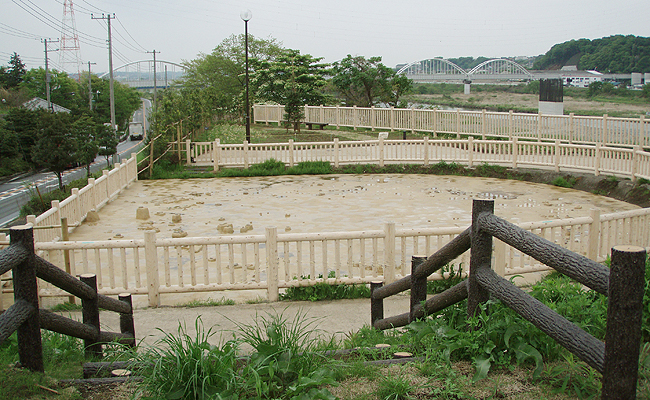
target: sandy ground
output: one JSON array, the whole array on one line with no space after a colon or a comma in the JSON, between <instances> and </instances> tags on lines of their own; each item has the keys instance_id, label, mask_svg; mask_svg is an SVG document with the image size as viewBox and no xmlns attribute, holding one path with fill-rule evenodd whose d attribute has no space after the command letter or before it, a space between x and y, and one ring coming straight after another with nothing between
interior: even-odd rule
<instances>
[{"instance_id":1,"label":"sandy ground","mask_svg":"<svg viewBox=\"0 0 650 400\"><path fill-rule=\"evenodd\" d=\"M71 234L70 241L105 240L113 238L143 239L143 230L153 228L159 231L158 237L171 237L174 232L184 231L190 236L211 236L220 235L217 227L222 224L232 224L235 234L263 234L267 226L276 226L280 232L327 232L383 229L386 222L395 222L397 228L464 227L470 225L472 199L494 199L496 214L514 223L584 216L588 216L591 208L598 208L604 213L634 209L639 207L602 196L553 186L502 179L423 175L328 175L324 176L288 176L272 177L139 181L130 186L115 200L100 210L100 222L85 223ZM137 207L147 207L151 218L145 221L135 219ZM173 216L180 216L180 222L172 222Z\"/></svg>"},{"instance_id":2,"label":"sandy ground","mask_svg":"<svg viewBox=\"0 0 650 400\"><path fill-rule=\"evenodd\" d=\"M474 92L468 95L457 93L450 96L458 101L467 101L471 98L474 99L473 103L497 106L498 105L510 105L518 107L538 108L539 96L535 94L498 93ZM642 105L615 103L607 103L592 101L582 98L574 98L570 96L564 96L564 108L566 112L579 111L596 111L603 114L615 112L629 112L644 115L650 110L650 104ZM442 98L442 95L420 95L428 99Z\"/></svg>"}]
</instances>

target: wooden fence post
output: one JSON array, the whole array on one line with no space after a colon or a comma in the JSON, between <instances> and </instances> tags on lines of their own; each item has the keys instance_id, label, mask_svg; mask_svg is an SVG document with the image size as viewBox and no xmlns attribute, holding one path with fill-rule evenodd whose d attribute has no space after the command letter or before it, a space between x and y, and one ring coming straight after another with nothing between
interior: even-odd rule
<instances>
[{"instance_id":1,"label":"wooden fence post","mask_svg":"<svg viewBox=\"0 0 650 400\"><path fill-rule=\"evenodd\" d=\"M135 332L133 314L132 297L130 293L122 293L118 295L118 299L124 303L128 304L131 311L130 313L120 313L120 331L124 334L128 334L133 336L133 341L129 343L130 348L135 348L136 343L135 338Z\"/></svg>"},{"instance_id":2,"label":"wooden fence post","mask_svg":"<svg viewBox=\"0 0 650 400\"><path fill-rule=\"evenodd\" d=\"M384 262L385 264L383 273L384 277L384 281L388 284L395 281L395 239L396 230L394 222L390 222L385 224L385 233L384 252L385 258Z\"/></svg>"},{"instance_id":3,"label":"wooden fence post","mask_svg":"<svg viewBox=\"0 0 650 400\"><path fill-rule=\"evenodd\" d=\"M425 135L423 139L423 150L424 160L423 162L424 166L428 166L429 164L429 143L428 136Z\"/></svg>"},{"instance_id":4,"label":"wooden fence post","mask_svg":"<svg viewBox=\"0 0 650 400\"><path fill-rule=\"evenodd\" d=\"M35 310L32 314L17 330L19 359L21 366L36 372L44 372L44 368L39 316L38 289L36 276L33 229L27 226L11 227L10 234L10 241L11 245L17 244L24 248L28 254L25 260L13 268L14 302L27 301Z\"/></svg>"},{"instance_id":5,"label":"wooden fence post","mask_svg":"<svg viewBox=\"0 0 650 400\"><path fill-rule=\"evenodd\" d=\"M215 172L219 170L219 153L220 139L216 138L214 142L213 147L213 169ZM267 124L268 126L268 121Z\"/></svg>"},{"instance_id":6,"label":"wooden fence post","mask_svg":"<svg viewBox=\"0 0 650 400\"><path fill-rule=\"evenodd\" d=\"M409 322L415 321L414 313L415 307L426 301L427 295L427 277L425 276L416 277L415 271L428 257L421 255L413 255L411 261L411 279L410 302L410 307Z\"/></svg>"},{"instance_id":7,"label":"wooden fence post","mask_svg":"<svg viewBox=\"0 0 650 400\"><path fill-rule=\"evenodd\" d=\"M249 149L249 145L248 141L244 140L243 145L244 164L244 168L249 168L249 153L248 155Z\"/></svg>"},{"instance_id":8,"label":"wooden fence post","mask_svg":"<svg viewBox=\"0 0 650 400\"><path fill-rule=\"evenodd\" d=\"M338 138L334 138L334 162L335 168L338 168L340 163L339 158L340 160L340 153L339 140Z\"/></svg>"},{"instance_id":9,"label":"wooden fence post","mask_svg":"<svg viewBox=\"0 0 650 400\"><path fill-rule=\"evenodd\" d=\"M515 137L511 139L512 143L512 168L515 169L517 168L518 148L518 139Z\"/></svg>"},{"instance_id":10,"label":"wooden fence post","mask_svg":"<svg viewBox=\"0 0 650 400\"><path fill-rule=\"evenodd\" d=\"M289 166L292 167L294 166L294 150L295 152L294 145L294 141L293 139L289 139Z\"/></svg>"},{"instance_id":11,"label":"wooden fence post","mask_svg":"<svg viewBox=\"0 0 650 400\"><path fill-rule=\"evenodd\" d=\"M560 170L560 140L556 138L554 145L554 166L555 172L559 172Z\"/></svg>"},{"instance_id":12,"label":"wooden fence post","mask_svg":"<svg viewBox=\"0 0 650 400\"><path fill-rule=\"evenodd\" d=\"M191 153L191 141L190 139L186 139L186 165L189 166L191 165L191 158L192 160Z\"/></svg>"},{"instance_id":13,"label":"wooden fence post","mask_svg":"<svg viewBox=\"0 0 650 400\"><path fill-rule=\"evenodd\" d=\"M373 132L375 131L376 121L376 111L374 106L375 105L371 106L371 131Z\"/></svg>"},{"instance_id":14,"label":"wooden fence post","mask_svg":"<svg viewBox=\"0 0 650 400\"><path fill-rule=\"evenodd\" d=\"M374 326L375 322L384 318L383 299L375 299L373 295L375 291L383 286L383 281L372 281L371 284L371 326L375 327Z\"/></svg>"},{"instance_id":15,"label":"wooden fence post","mask_svg":"<svg viewBox=\"0 0 650 400\"><path fill-rule=\"evenodd\" d=\"M266 234L267 270L267 296L269 302L275 302L279 300L278 267L277 231L277 227L266 227Z\"/></svg>"},{"instance_id":16,"label":"wooden fence post","mask_svg":"<svg viewBox=\"0 0 650 400\"><path fill-rule=\"evenodd\" d=\"M645 249L637 246L620 245L612 248L609 282L605 354L601 396L602 400L634 399L636 395L636 390L638 375L638 364L641 335L645 273L646 253Z\"/></svg>"},{"instance_id":17,"label":"wooden fence post","mask_svg":"<svg viewBox=\"0 0 650 400\"><path fill-rule=\"evenodd\" d=\"M90 286L95 293L95 299L82 299L82 315L83 323L96 329L97 336L92 340L84 339L85 356L87 359L96 358L102 358L103 353L102 348L102 344L98 342L100 330L99 309L97 291L97 280L95 274L84 274L80 276L80 280L87 285Z\"/></svg>"},{"instance_id":18,"label":"wooden fence post","mask_svg":"<svg viewBox=\"0 0 650 400\"><path fill-rule=\"evenodd\" d=\"M600 231L601 227L600 220L600 209L593 209L590 211L590 215L592 222L589 227L589 233L587 255L588 258L594 261L598 261L598 255L600 243Z\"/></svg>"},{"instance_id":19,"label":"wooden fence post","mask_svg":"<svg viewBox=\"0 0 650 400\"><path fill-rule=\"evenodd\" d=\"M149 144L150 148L149 163L149 178L151 178L153 173L154 155L154 144L155 140L153 137Z\"/></svg>"},{"instance_id":20,"label":"wooden fence post","mask_svg":"<svg viewBox=\"0 0 650 400\"><path fill-rule=\"evenodd\" d=\"M61 241L65 242L69 241L68 222L67 218L63 217L61 220L61 228L62 232ZM64 261L65 269L66 273L72 275L69 250L63 250L64 256ZM75 305L75 296L71 295L68 298L68 302Z\"/></svg>"},{"instance_id":21,"label":"wooden fence post","mask_svg":"<svg viewBox=\"0 0 650 400\"><path fill-rule=\"evenodd\" d=\"M379 151L378 157L379 155L379 166L382 167L384 166L384 141L383 137L380 137L379 140L378 153Z\"/></svg>"},{"instance_id":22,"label":"wooden fence post","mask_svg":"<svg viewBox=\"0 0 650 400\"><path fill-rule=\"evenodd\" d=\"M146 271L148 291L148 301L149 307L156 307L160 306L159 282L158 267L158 258L156 246L156 232L153 230L148 230L144 232L145 242L145 255Z\"/></svg>"},{"instance_id":23,"label":"wooden fence post","mask_svg":"<svg viewBox=\"0 0 650 400\"><path fill-rule=\"evenodd\" d=\"M468 138L468 167L471 168L473 167L473 153L474 149L473 138L474 137L470 136Z\"/></svg>"},{"instance_id":24,"label":"wooden fence post","mask_svg":"<svg viewBox=\"0 0 650 400\"><path fill-rule=\"evenodd\" d=\"M481 116L481 140L485 140L486 132L487 132L486 119L486 109L482 109Z\"/></svg>"},{"instance_id":25,"label":"wooden fence post","mask_svg":"<svg viewBox=\"0 0 650 400\"><path fill-rule=\"evenodd\" d=\"M601 144L600 143L596 143L595 150L595 160L594 173L595 177L600 175L601 156L601 152L600 148Z\"/></svg>"},{"instance_id":26,"label":"wooden fence post","mask_svg":"<svg viewBox=\"0 0 650 400\"><path fill-rule=\"evenodd\" d=\"M470 267L468 282L468 290L467 313L469 318L480 312L479 305L486 302L489 298L489 291L482 287L477 280L476 275L479 269L491 269L492 247L493 239L491 235L480 230L479 217L484 213L494 214L494 200L481 200L473 199L471 234Z\"/></svg>"}]
</instances>

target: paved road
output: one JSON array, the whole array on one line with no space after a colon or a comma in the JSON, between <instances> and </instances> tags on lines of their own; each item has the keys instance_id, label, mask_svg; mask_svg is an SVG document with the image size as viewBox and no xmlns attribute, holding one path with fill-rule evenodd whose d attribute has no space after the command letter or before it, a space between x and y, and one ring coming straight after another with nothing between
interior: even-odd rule
<instances>
[{"instance_id":1,"label":"paved road","mask_svg":"<svg viewBox=\"0 0 650 400\"><path fill-rule=\"evenodd\" d=\"M19 216L20 209L29 199L31 195L30 190L35 192L35 187L37 187L41 194L58 188L58 181L56 175L51 172L39 172L34 174L28 174L12 177L10 180L0 183L0 227L4 227ZM129 158L133 152L136 152L140 147L141 141L131 141L127 140L118 144L117 153L113 161L117 163ZM64 184L85 176L86 172L84 167L79 167L65 171L63 178ZM106 158L99 155L91 166L91 172L100 171L106 167Z\"/></svg>"}]
</instances>

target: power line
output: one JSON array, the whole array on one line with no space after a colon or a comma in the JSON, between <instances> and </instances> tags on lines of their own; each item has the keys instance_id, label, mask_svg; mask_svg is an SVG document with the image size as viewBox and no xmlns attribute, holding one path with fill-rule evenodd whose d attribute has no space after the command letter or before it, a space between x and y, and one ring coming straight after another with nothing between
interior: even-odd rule
<instances>
[{"instance_id":1,"label":"power line","mask_svg":"<svg viewBox=\"0 0 650 400\"><path fill-rule=\"evenodd\" d=\"M24 38L36 40L40 40L41 36L35 35L35 34L17 29L3 23L0 23L0 30L4 31L4 33L14 36Z\"/></svg>"},{"instance_id":2,"label":"power line","mask_svg":"<svg viewBox=\"0 0 650 400\"><path fill-rule=\"evenodd\" d=\"M121 20L116 18L118 22L122 27L127 34L133 41L136 45L137 45L145 52L147 52L147 49L138 43L128 31L125 26L121 23Z\"/></svg>"}]
</instances>

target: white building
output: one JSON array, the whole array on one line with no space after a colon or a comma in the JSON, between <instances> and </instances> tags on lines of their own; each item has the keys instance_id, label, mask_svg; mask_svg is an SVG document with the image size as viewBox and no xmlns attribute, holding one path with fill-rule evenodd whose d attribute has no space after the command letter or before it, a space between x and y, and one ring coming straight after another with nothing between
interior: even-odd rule
<instances>
[{"instance_id":1,"label":"white building","mask_svg":"<svg viewBox=\"0 0 650 400\"><path fill-rule=\"evenodd\" d=\"M568 86L586 88L593 82L599 82L603 80L603 74L599 72L594 70L582 71L570 71L564 70L561 75L564 85Z\"/></svg>"}]
</instances>

